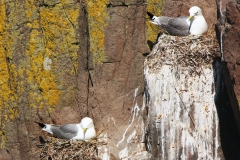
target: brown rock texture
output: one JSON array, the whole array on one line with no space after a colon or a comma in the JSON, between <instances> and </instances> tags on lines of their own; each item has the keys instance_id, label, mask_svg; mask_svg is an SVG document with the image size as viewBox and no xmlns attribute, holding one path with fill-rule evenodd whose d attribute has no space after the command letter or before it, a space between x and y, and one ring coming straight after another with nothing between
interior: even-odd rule
<instances>
[{"instance_id":1,"label":"brown rock texture","mask_svg":"<svg viewBox=\"0 0 240 160\"><path fill-rule=\"evenodd\" d=\"M99 158L104 159L137 159L141 157L145 159L151 159L153 153L146 151L145 133L148 109L144 102L144 81L143 70L145 57L150 51L147 45L147 41L155 42L159 29L146 22L146 10L154 11L156 15L179 16L188 14L188 9L195 4L201 7L210 27L217 19L217 8L215 0L201 1L197 0L189 1L185 0L181 1L159 0L148 1L140 0L104 0L100 1L92 0L28 0L14 1L6 0L0 2L0 77L0 159L37 159L41 149L36 146L40 143L39 136L45 137L47 136L34 121L59 124L72 123L79 123L82 118L86 116L93 118L97 132L101 133L100 137L108 143L99 149ZM234 3L228 5L227 13L229 30L225 35L225 58L229 67L231 79L235 81L232 93L236 93L235 100L238 100L238 72L239 60L237 47L238 39L237 32L239 9L238 4ZM239 101L235 101L235 106L239 106Z\"/></svg>"},{"instance_id":2,"label":"brown rock texture","mask_svg":"<svg viewBox=\"0 0 240 160\"><path fill-rule=\"evenodd\" d=\"M217 24L217 34L219 38L219 41L221 48L222 55L221 60L216 60L216 74L215 76L217 81L215 82L216 88L219 88L215 98L219 114L221 133L222 148L226 159L239 159L240 155L238 151L240 148L240 128L239 97L239 67L238 60L240 48L239 47L239 27L240 25L239 20L240 16L239 9L239 4L234 1L228 0L217 0L218 6L218 10L219 20Z\"/></svg>"},{"instance_id":3,"label":"brown rock texture","mask_svg":"<svg viewBox=\"0 0 240 160\"><path fill-rule=\"evenodd\" d=\"M223 38L223 58L226 63L227 63L227 67L229 71L231 80L233 85L234 92L236 96L238 102L238 106L240 103L240 60L240 55L239 53L240 49L239 45L240 39L239 34L240 36L240 13L239 8L240 10L240 5L236 3L233 2L227 3L226 14L225 34Z\"/></svg>"},{"instance_id":4,"label":"brown rock texture","mask_svg":"<svg viewBox=\"0 0 240 160\"><path fill-rule=\"evenodd\" d=\"M143 85L143 54L149 51L146 43L145 10L144 1L94 1L90 0L84 1L77 1L69 0L63 1L27 0L18 2L8 1L0 2L0 9L1 17L0 24L1 40L0 49L1 59L0 106L1 115L0 134L1 150L0 154L2 159L37 159L40 150L36 145L40 143L39 136L47 137L34 121L59 124L72 123L79 123L82 118L86 116L93 118L97 130L109 143L100 150L100 158L110 157L118 159L136 153L142 149L142 134L143 123L141 116Z\"/></svg>"}]
</instances>

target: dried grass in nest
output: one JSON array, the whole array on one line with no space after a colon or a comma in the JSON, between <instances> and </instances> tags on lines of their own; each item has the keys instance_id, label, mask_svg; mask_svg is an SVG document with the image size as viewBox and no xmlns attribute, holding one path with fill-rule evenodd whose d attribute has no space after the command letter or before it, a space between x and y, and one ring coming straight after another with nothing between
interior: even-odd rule
<instances>
[{"instance_id":1,"label":"dried grass in nest","mask_svg":"<svg viewBox=\"0 0 240 160\"><path fill-rule=\"evenodd\" d=\"M94 139L87 142L79 140L77 141L72 141L61 139L56 138L52 137L48 137L47 141L46 142L41 151L39 156L41 160L60 160L64 159L69 160L97 160L99 159L97 154L98 154L97 150L98 146L102 145L103 144L102 142L98 142L97 139Z\"/></svg>"},{"instance_id":2,"label":"dried grass in nest","mask_svg":"<svg viewBox=\"0 0 240 160\"><path fill-rule=\"evenodd\" d=\"M220 56L220 51L216 36L215 37L215 32L213 26L209 29L208 33L202 36L187 36L183 37L173 36L163 34L159 37L158 42L153 49L151 53L148 57L145 63L153 72L156 71L164 65L171 65L178 68L187 68L190 72L188 73L192 74L197 73L198 75L201 71L202 66L206 67L211 66L214 58Z\"/></svg>"}]
</instances>

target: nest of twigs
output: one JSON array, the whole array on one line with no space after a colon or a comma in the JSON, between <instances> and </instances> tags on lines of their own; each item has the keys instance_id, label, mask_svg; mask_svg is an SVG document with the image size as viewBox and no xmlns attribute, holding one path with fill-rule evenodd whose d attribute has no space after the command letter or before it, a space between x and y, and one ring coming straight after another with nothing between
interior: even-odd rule
<instances>
[{"instance_id":1,"label":"nest of twigs","mask_svg":"<svg viewBox=\"0 0 240 160\"><path fill-rule=\"evenodd\" d=\"M79 140L77 141L73 141L55 138L53 137L48 137L48 138L41 151L39 156L41 160L98 160L98 147L102 144L95 139L91 140L87 142Z\"/></svg>"},{"instance_id":2,"label":"nest of twigs","mask_svg":"<svg viewBox=\"0 0 240 160\"><path fill-rule=\"evenodd\" d=\"M201 68L204 67L212 66L212 63L215 57L220 57L220 49L215 34L213 27L208 31L208 33L201 36L183 36L185 37L172 36L165 34L163 34L159 37L158 42L154 47L152 51L145 62L145 64L150 68L152 72L156 71L164 65L170 65L174 67L181 68L187 68L190 72L188 73L192 74L201 72Z\"/></svg>"}]
</instances>

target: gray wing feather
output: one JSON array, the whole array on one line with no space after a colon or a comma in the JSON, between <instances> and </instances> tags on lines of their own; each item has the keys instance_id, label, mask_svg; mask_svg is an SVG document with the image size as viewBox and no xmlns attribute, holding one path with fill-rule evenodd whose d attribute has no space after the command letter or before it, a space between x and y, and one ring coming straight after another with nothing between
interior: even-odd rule
<instances>
[{"instance_id":1,"label":"gray wing feather","mask_svg":"<svg viewBox=\"0 0 240 160\"><path fill-rule=\"evenodd\" d=\"M182 30L188 30L189 28L189 26L187 22L186 21L188 17L179 17L177 18L173 18L169 20L169 25L170 25L177 29Z\"/></svg>"},{"instance_id":2,"label":"gray wing feather","mask_svg":"<svg viewBox=\"0 0 240 160\"><path fill-rule=\"evenodd\" d=\"M56 137L64 139L70 139L76 136L78 132L78 128L76 124L67 124L65 125L60 126L58 125L53 125L51 126L51 130Z\"/></svg>"},{"instance_id":3,"label":"gray wing feather","mask_svg":"<svg viewBox=\"0 0 240 160\"><path fill-rule=\"evenodd\" d=\"M185 36L190 34L189 31L190 26L189 25L186 21L186 19L189 17L179 17L175 18L162 16L163 17L159 17L159 19L161 23L161 27L165 29L169 34L174 35L181 36Z\"/></svg>"}]
</instances>

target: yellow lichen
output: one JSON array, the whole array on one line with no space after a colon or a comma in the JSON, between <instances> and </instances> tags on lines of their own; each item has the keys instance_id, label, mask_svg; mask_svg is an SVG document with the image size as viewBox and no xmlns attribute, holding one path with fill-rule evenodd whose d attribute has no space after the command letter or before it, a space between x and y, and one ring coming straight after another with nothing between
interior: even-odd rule
<instances>
[{"instance_id":1,"label":"yellow lichen","mask_svg":"<svg viewBox=\"0 0 240 160\"><path fill-rule=\"evenodd\" d=\"M32 25L28 25L33 27L30 35L29 46L26 52L30 59L30 68L25 72L28 76L28 80L31 84L32 91L33 92L29 93L30 97L30 106L40 108L47 107L49 112L58 104L61 93L56 82L56 75L54 71L56 69L57 58L59 53L65 53L71 59L74 66L70 72L74 71L74 75L77 67L77 54L78 46L69 44L77 41L76 34L75 30L77 26L77 18L79 14L79 8L71 6L69 1L62 1L54 7L40 7L40 20L33 20ZM51 66L50 68L45 68L43 64ZM50 61L45 62L46 59Z\"/></svg>"},{"instance_id":2,"label":"yellow lichen","mask_svg":"<svg viewBox=\"0 0 240 160\"><path fill-rule=\"evenodd\" d=\"M16 92L14 89L17 85L17 75L16 68L15 64L10 64L9 61L12 57L12 53L11 46L13 42L13 39L11 35L7 32L10 27L5 21L6 19L6 12L5 3L1 1L0 4L0 17L1 15L0 22L0 76L1 74L0 83L0 110L1 114L0 119L0 129L1 127L0 134L1 139L0 144L0 148L4 147L6 139L5 128L8 121L18 116L18 109L16 104L17 96Z\"/></svg>"},{"instance_id":3,"label":"yellow lichen","mask_svg":"<svg viewBox=\"0 0 240 160\"><path fill-rule=\"evenodd\" d=\"M94 65L99 64L105 61L106 61L107 58L105 54L104 42L104 38L105 34L104 35L104 30L106 26L107 8L106 4L108 3L108 0L104 0L100 1L96 0L86 0L86 5L88 12L89 31L90 35L90 51L92 52L93 56L93 63Z\"/></svg>"},{"instance_id":4,"label":"yellow lichen","mask_svg":"<svg viewBox=\"0 0 240 160\"><path fill-rule=\"evenodd\" d=\"M25 13L28 19L32 19L34 15L33 13L35 13L32 11L36 11L37 8L36 7L34 4L34 0L26 0L26 6L27 10L26 8Z\"/></svg>"},{"instance_id":5,"label":"yellow lichen","mask_svg":"<svg viewBox=\"0 0 240 160\"><path fill-rule=\"evenodd\" d=\"M165 1L166 0L148 0L148 2L147 11L157 16L160 16L163 9L163 8ZM155 42L159 32L159 27L155 25L150 23L149 20L150 20L148 16L147 15L147 19L148 19L146 23L147 25L147 40L152 41L150 42Z\"/></svg>"},{"instance_id":6,"label":"yellow lichen","mask_svg":"<svg viewBox=\"0 0 240 160\"><path fill-rule=\"evenodd\" d=\"M58 87L58 83L63 83L59 77L58 73L57 63L61 63L58 58L59 53L60 54L70 58L73 65L73 67L67 70L69 73L76 74L78 53L79 45L71 45L78 41L76 31L78 27L79 7L78 5L73 5L71 0L61 0L62 3L58 3L53 7L40 6L38 1L32 0L25 0L25 3L11 2L0 1L0 72L1 76L0 81L0 110L1 114L0 119L0 138L0 148L4 147L6 140L6 124L12 119L16 118L19 114L18 107L18 99L23 98L16 96L24 92L30 97L24 97L29 101L25 102L31 107L37 107L40 109L46 106L49 112L57 106L61 95L61 91ZM20 41L20 40L25 40L29 43L22 48L26 48L23 58L19 59L19 63L15 64L12 60L14 56L20 56L18 52L13 52ZM20 24L26 26L24 27L30 30L29 37L20 32L25 31L20 27ZM49 68L44 68L44 63L47 56L52 62L46 64L52 66ZM6 5L11 8L6 21L6 16L7 10ZM24 91L27 87L28 91Z\"/></svg>"}]
</instances>

